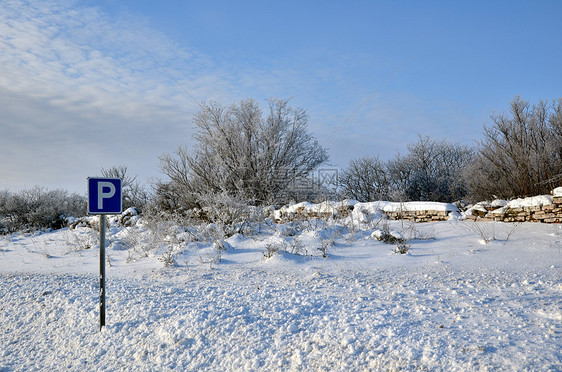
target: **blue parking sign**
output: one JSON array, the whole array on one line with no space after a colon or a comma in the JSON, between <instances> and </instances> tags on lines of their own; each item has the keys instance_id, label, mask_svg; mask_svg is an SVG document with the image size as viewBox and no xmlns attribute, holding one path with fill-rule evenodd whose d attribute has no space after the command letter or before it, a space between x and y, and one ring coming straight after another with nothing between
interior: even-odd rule
<instances>
[{"instance_id":1,"label":"blue parking sign","mask_svg":"<svg viewBox=\"0 0 562 372\"><path fill-rule=\"evenodd\" d=\"M88 214L92 215L101 214L122 214L122 180L117 178L96 178L90 177L87 179L88 183Z\"/></svg>"}]
</instances>

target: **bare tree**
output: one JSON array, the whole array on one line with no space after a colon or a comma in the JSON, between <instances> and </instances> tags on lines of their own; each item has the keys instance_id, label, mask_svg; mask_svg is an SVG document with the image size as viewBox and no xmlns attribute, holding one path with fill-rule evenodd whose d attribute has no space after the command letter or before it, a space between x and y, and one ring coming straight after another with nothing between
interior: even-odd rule
<instances>
[{"instance_id":1,"label":"bare tree","mask_svg":"<svg viewBox=\"0 0 562 372\"><path fill-rule=\"evenodd\" d=\"M351 160L347 168L340 173L340 185L344 194L359 201L387 200L390 196L390 181L387 176L387 167L378 157L370 156Z\"/></svg>"},{"instance_id":2,"label":"bare tree","mask_svg":"<svg viewBox=\"0 0 562 372\"><path fill-rule=\"evenodd\" d=\"M118 178L122 180L123 208L126 209L130 207L135 207L141 209L146 205L149 199L149 196L147 192L140 184L137 180L137 176L131 176L127 173L129 168L123 165L116 165L118 166L113 166L107 169L103 168L101 170L102 177L113 178Z\"/></svg>"},{"instance_id":3,"label":"bare tree","mask_svg":"<svg viewBox=\"0 0 562 372\"><path fill-rule=\"evenodd\" d=\"M472 156L472 151L467 146L463 146L457 143L451 143L445 140L439 141L431 139L426 136L420 136L417 142L408 146L409 154L407 158L407 162L411 168L410 177L409 194L409 198L415 200L428 200L453 201L463 197L465 193L462 185L461 172Z\"/></svg>"},{"instance_id":4,"label":"bare tree","mask_svg":"<svg viewBox=\"0 0 562 372\"><path fill-rule=\"evenodd\" d=\"M484 126L484 138L479 144L477 155L465 177L473 199L487 199L493 197L500 197L505 198L527 196L547 193L559 183L562 170L562 98L550 105L541 100L537 105L532 106L517 96L510 104L510 116L503 114L491 116L492 126Z\"/></svg>"},{"instance_id":5,"label":"bare tree","mask_svg":"<svg viewBox=\"0 0 562 372\"><path fill-rule=\"evenodd\" d=\"M408 146L409 153L405 156L398 155L387 163L387 167L392 190L399 192L408 200L427 200L448 202L458 200L466 195L466 191L461 174L464 167L468 164L472 157L472 150L468 147L455 143L451 143L445 140L440 141L432 139L426 136L419 136L418 141Z\"/></svg>"},{"instance_id":6,"label":"bare tree","mask_svg":"<svg viewBox=\"0 0 562 372\"><path fill-rule=\"evenodd\" d=\"M254 204L270 203L278 200L293 181L306 176L313 170L328 159L327 153L308 131L308 115L304 109L289 107L288 100L270 99L268 112L265 118L261 109L253 99L247 99L227 107L217 103L203 104L194 121L197 128L195 148L190 154L185 146L179 147L173 155L165 154L161 156L160 161L162 172L169 177L176 190L182 190L184 200L190 200L190 195L203 195L209 193L226 193L239 196Z\"/></svg>"},{"instance_id":7,"label":"bare tree","mask_svg":"<svg viewBox=\"0 0 562 372\"><path fill-rule=\"evenodd\" d=\"M368 200L383 199L399 201L412 200L454 201L466 196L466 190L462 179L461 171L471 159L472 151L469 147L443 140L438 141L425 136L419 136L418 141L408 146L409 153L405 156L397 154L395 158L383 163L376 157L366 157L350 161L349 167L342 172L341 185L345 193L359 200Z\"/></svg>"}]
</instances>

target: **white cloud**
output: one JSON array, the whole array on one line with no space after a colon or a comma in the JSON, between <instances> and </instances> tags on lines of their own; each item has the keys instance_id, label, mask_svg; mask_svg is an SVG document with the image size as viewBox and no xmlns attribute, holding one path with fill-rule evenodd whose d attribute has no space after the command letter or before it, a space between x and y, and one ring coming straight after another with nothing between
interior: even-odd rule
<instances>
[{"instance_id":1,"label":"white cloud","mask_svg":"<svg viewBox=\"0 0 562 372\"><path fill-rule=\"evenodd\" d=\"M191 119L198 106L165 76L146 51L164 60L173 48L177 52L175 58L194 58L191 54L183 52L156 32L123 21L113 24L94 8L78 8L69 2L0 2L0 62L5 73L0 74L0 147L5 158L0 165L0 172L3 176L0 187L19 188L41 184L78 190L84 177L99 172L100 168L123 163L144 176L157 175L157 156L190 140ZM69 173L78 180L69 184Z\"/></svg>"}]
</instances>

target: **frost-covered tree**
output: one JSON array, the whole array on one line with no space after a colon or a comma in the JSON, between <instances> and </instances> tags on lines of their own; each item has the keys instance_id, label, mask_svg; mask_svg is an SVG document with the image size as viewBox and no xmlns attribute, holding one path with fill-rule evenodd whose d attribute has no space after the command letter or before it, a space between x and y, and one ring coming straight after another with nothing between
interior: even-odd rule
<instances>
[{"instance_id":1,"label":"frost-covered tree","mask_svg":"<svg viewBox=\"0 0 562 372\"><path fill-rule=\"evenodd\" d=\"M123 209L126 209L130 207L135 207L141 209L148 203L149 197L148 193L140 184L137 180L137 176L131 176L128 172L127 166L121 165L106 168L102 168L101 173L103 177L112 178L118 178L122 180Z\"/></svg>"},{"instance_id":2,"label":"frost-covered tree","mask_svg":"<svg viewBox=\"0 0 562 372\"><path fill-rule=\"evenodd\" d=\"M476 158L466 173L465 177L470 193L475 200L482 200L497 197L506 198L537 195L548 193L555 187L561 185L562 177L562 98L555 101L551 105L541 100L537 105L530 106L529 102L517 97L510 103L510 114L491 115L492 125L484 127L484 138L479 144Z\"/></svg>"},{"instance_id":3,"label":"frost-covered tree","mask_svg":"<svg viewBox=\"0 0 562 372\"><path fill-rule=\"evenodd\" d=\"M408 145L408 154L403 157L399 155L388 163L388 173L392 182L391 189L402 191L408 200L425 200L449 202L461 199L467 194L462 177L462 171L472 158L472 150L466 146L444 140L439 141L425 136L419 136L418 141Z\"/></svg>"},{"instance_id":4,"label":"frost-covered tree","mask_svg":"<svg viewBox=\"0 0 562 372\"><path fill-rule=\"evenodd\" d=\"M339 178L341 190L345 195L359 201L390 200L390 181L387 175L387 168L386 164L380 161L378 157L371 156L367 156L351 160L347 168L342 171Z\"/></svg>"},{"instance_id":5,"label":"frost-covered tree","mask_svg":"<svg viewBox=\"0 0 562 372\"><path fill-rule=\"evenodd\" d=\"M398 154L392 159L383 164L377 157L364 157L351 161L347 169L342 172L340 184L345 194L361 201L374 200L393 200L397 201L414 200L427 200L448 202L458 200L466 195L466 189L463 182L461 171L472 158L472 150L466 146L444 140L440 141L432 139L426 136L420 136L417 142L408 145L408 153L404 156Z\"/></svg>"},{"instance_id":6,"label":"frost-covered tree","mask_svg":"<svg viewBox=\"0 0 562 372\"><path fill-rule=\"evenodd\" d=\"M201 195L226 192L231 195L238 196L254 204L277 202L286 189L297 179L304 177L328 159L327 152L308 131L308 115L304 109L289 107L288 100L272 99L268 102L267 115L263 116L263 111L253 99L247 99L227 107L214 102L202 105L194 120L197 130L195 135L196 145L191 153L185 146L179 147L174 154L166 154L160 157L160 163L163 173L169 177L176 194L180 189L183 200L190 200L190 195Z\"/></svg>"}]
</instances>

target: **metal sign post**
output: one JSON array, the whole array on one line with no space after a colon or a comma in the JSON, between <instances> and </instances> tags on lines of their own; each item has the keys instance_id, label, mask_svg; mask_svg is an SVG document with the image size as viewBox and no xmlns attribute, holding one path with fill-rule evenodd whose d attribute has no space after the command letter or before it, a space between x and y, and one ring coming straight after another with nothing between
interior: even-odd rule
<instances>
[{"instance_id":1,"label":"metal sign post","mask_svg":"<svg viewBox=\"0 0 562 372\"><path fill-rule=\"evenodd\" d=\"M100 235L99 239L100 243L99 264L100 269L100 280L99 287L100 285L99 302L100 328L100 332L105 324L105 276L106 278L105 269L105 231L106 219L105 215L99 215L99 231Z\"/></svg>"},{"instance_id":2,"label":"metal sign post","mask_svg":"<svg viewBox=\"0 0 562 372\"><path fill-rule=\"evenodd\" d=\"M105 241L106 219L105 215L110 214L122 214L122 180L110 178L88 178L88 215L99 215L99 231L100 251L99 255L100 273L99 309L100 319L100 332L106 324L105 318L106 312L106 288L105 283L106 279L105 268Z\"/></svg>"}]
</instances>

